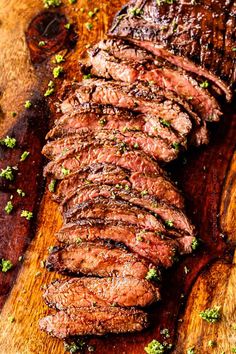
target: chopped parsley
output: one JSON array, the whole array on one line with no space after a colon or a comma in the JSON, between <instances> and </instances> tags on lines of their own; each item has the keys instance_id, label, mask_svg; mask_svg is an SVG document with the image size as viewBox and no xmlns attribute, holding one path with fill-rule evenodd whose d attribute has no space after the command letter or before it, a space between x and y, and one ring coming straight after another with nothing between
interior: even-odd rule
<instances>
[{"instance_id":1,"label":"chopped parsley","mask_svg":"<svg viewBox=\"0 0 236 354\"><path fill-rule=\"evenodd\" d=\"M53 94L55 90L55 86L53 81L50 81L48 84L48 88L44 94L45 97L47 97Z\"/></svg>"},{"instance_id":2,"label":"chopped parsley","mask_svg":"<svg viewBox=\"0 0 236 354\"><path fill-rule=\"evenodd\" d=\"M76 0L69 0L70 5L71 4L74 4L78 1Z\"/></svg>"},{"instance_id":3,"label":"chopped parsley","mask_svg":"<svg viewBox=\"0 0 236 354\"><path fill-rule=\"evenodd\" d=\"M79 237L75 239L77 240L75 242L78 244L82 243L83 240Z\"/></svg>"},{"instance_id":4,"label":"chopped parsley","mask_svg":"<svg viewBox=\"0 0 236 354\"><path fill-rule=\"evenodd\" d=\"M142 192L140 193L142 197L148 194L148 191L146 190L142 190L144 191L140 191Z\"/></svg>"},{"instance_id":5,"label":"chopped parsley","mask_svg":"<svg viewBox=\"0 0 236 354\"><path fill-rule=\"evenodd\" d=\"M233 348L232 349L232 353L236 353L236 347L235 347Z\"/></svg>"},{"instance_id":6,"label":"chopped parsley","mask_svg":"<svg viewBox=\"0 0 236 354\"><path fill-rule=\"evenodd\" d=\"M140 235L142 234L138 234L136 237L136 239L138 242L142 242L144 239L142 238L144 237Z\"/></svg>"},{"instance_id":7,"label":"chopped parsley","mask_svg":"<svg viewBox=\"0 0 236 354\"><path fill-rule=\"evenodd\" d=\"M68 31L71 27L71 24L69 23L65 24L64 26Z\"/></svg>"},{"instance_id":8,"label":"chopped parsley","mask_svg":"<svg viewBox=\"0 0 236 354\"><path fill-rule=\"evenodd\" d=\"M85 344L85 341L84 343L81 339L81 341L74 343L76 342L72 342L68 344L69 343L65 343L65 350L69 352L71 354L77 353L79 351L84 348Z\"/></svg>"},{"instance_id":9,"label":"chopped parsley","mask_svg":"<svg viewBox=\"0 0 236 354\"><path fill-rule=\"evenodd\" d=\"M144 12L139 8L131 8L129 11L129 13L133 16L139 16Z\"/></svg>"},{"instance_id":10,"label":"chopped parsley","mask_svg":"<svg viewBox=\"0 0 236 354\"><path fill-rule=\"evenodd\" d=\"M85 23L85 25L86 29L90 31L91 30L93 29L93 24L89 22Z\"/></svg>"},{"instance_id":11,"label":"chopped parsley","mask_svg":"<svg viewBox=\"0 0 236 354\"><path fill-rule=\"evenodd\" d=\"M105 126L107 124L107 120L104 118L103 118L99 120L99 124L102 126Z\"/></svg>"},{"instance_id":12,"label":"chopped parsley","mask_svg":"<svg viewBox=\"0 0 236 354\"><path fill-rule=\"evenodd\" d=\"M147 347L144 348L145 352L148 354L163 354L165 352L165 348L163 344L162 344L158 341L157 340L153 340L153 341L149 343Z\"/></svg>"},{"instance_id":13,"label":"chopped parsley","mask_svg":"<svg viewBox=\"0 0 236 354\"><path fill-rule=\"evenodd\" d=\"M160 119L160 123L165 127L170 127L170 123L167 121L163 119Z\"/></svg>"},{"instance_id":14,"label":"chopped parsley","mask_svg":"<svg viewBox=\"0 0 236 354\"><path fill-rule=\"evenodd\" d=\"M7 260L3 258L2 257L0 265L1 269L2 272L5 273L9 271L13 266L12 262L9 260Z\"/></svg>"},{"instance_id":15,"label":"chopped parsley","mask_svg":"<svg viewBox=\"0 0 236 354\"><path fill-rule=\"evenodd\" d=\"M12 114L11 112L12 117L16 117L17 115L17 113L13 111Z\"/></svg>"},{"instance_id":16,"label":"chopped parsley","mask_svg":"<svg viewBox=\"0 0 236 354\"><path fill-rule=\"evenodd\" d=\"M89 79L92 77L92 76L90 73L86 75L83 75L83 79L86 79L84 80Z\"/></svg>"},{"instance_id":17,"label":"chopped parsley","mask_svg":"<svg viewBox=\"0 0 236 354\"><path fill-rule=\"evenodd\" d=\"M200 312L200 314L199 314L202 319L210 323L215 323L219 321L221 319L220 306L214 306L216 307L206 309L205 311Z\"/></svg>"},{"instance_id":18,"label":"chopped parsley","mask_svg":"<svg viewBox=\"0 0 236 354\"><path fill-rule=\"evenodd\" d=\"M174 142L172 145L172 146L175 150L179 151L179 146L181 145L177 142Z\"/></svg>"},{"instance_id":19,"label":"chopped parsley","mask_svg":"<svg viewBox=\"0 0 236 354\"><path fill-rule=\"evenodd\" d=\"M208 343L208 347L215 347L216 346L216 342L212 340L209 340Z\"/></svg>"},{"instance_id":20,"label":"chopped parsley","mask_svg":"<svg viewBox=\"0 0 236 354\"><path fill-rule=\"evenodd\" d=\"M55 56L55 62L59 64L60 63L64 62L65 60L63 56L59 54L58 54L56 55Z\"/></svg>"},{"instance_id":21,"label":"chopped parsley","mask_svg":"<svg viewBox=\"0 0 236 354\"><path fill-rule=\"evenodd\" d=\"M1 144L2 144L9 148L14 148L16 145L16 139L14 138L12 138L8 136L5 137L5 138L1 140Z\"/></svg>"},{"instance_id":22,"label":"chopped parsley","mask_svg":"<svg viewBox=\"0 0 236 354\"><path fill-rule=\"evenodd\" d=\"M27 219L27 220L31 220L33 217L33 213L29 211L25 210L24 209L21 213L21 217L23 218L23 217Z\"/></svg>"},{"instance_id":23,"label":"chopped parsley","mask_svg":"<svg viewBox=\"0 0 236 354\"><path fill-rule=\"evenodd\" d=\"M236 47L233 47L232 50L234 52L236 52Z\"/></svg>"},{"instance_id":24,"label":"chopped parsley","mask_svg":"<svg viewBox=\"0 0 236 354\"><path fill-rule=\"evenodd\" d=\"M139 149L139 144L138 143L134 143L133 147L136 149Z\"/></svg>"},{"instance_id":25,"label":"chopped parsley","mask_svg":"<svg viewBox=\"0 0 236 354\"><path fill-rule=\"evenodd\" d=\"M32 105L32 103L28 100L26 100L25 103L24 107L27 109L29 109Z\"/></svg>"},{"instance_id":26,"label":"chopped parsley","mask_svg":"<svg viewBox=\"0 0 236 354\"><path fill-rule=\"evenodd\" d=\"M169 220L166 220L165 222L166 226L171 227L169 228L173 227L174 223L173 225L173 221Z\"/></svg>"},{"instance_id":27,"label":"chopped parsley","mask_svg":"<svg viewBox=\"0 0 236 354\"><path fill-rule=\"evenodd\" d=\"M208 88L209 87L209 83L206 79L206 81L202 82L200 85L201 88Z\"/></svg>"},{"instance_id":28,"label":"chopped parsley","mask_svg":"<svg viewBox=\"0 0 236 354\"><path fill-rule=\"evenodd\" d=\"M45 46L46 44L46 42L44 41L39 41L38 46L41 47Z\"/></svg>"},{"instance_id":29,"label":"chopped parsley","mask_svg":"<svg viewBox=\"0 0 236 354\"><path fill-rule=\"evenodd\" d=\"M4 209L7 214L10 214L12 211L14 207L13 206L12 202L10 201L8 201L5 207L5 209Z\"/></svg>"},{"instance_id":30,"label":"chopped parsley","mask_svg":"<svg viewBox=\"0 0 236 354\"><path fill-rule=\"evenodd\" d=\"M63 72L64 71L63 67L59 66L58 66L54 68L53 71L53 76L54 78L58 78Z\"/></svg>"},{"instance_id":31,"label":"chopped parsley","mask_svg":"<svg viewBox=\"0 0 236 354\"><path fill-rule=\"evenodd\" d=\"M24 193L22 189L17 189L17 194L21 197L25 197L26 193L25 195L25 191Z\"/></svg>"},{"instance_id":32,"label":"chopped parsley","mask_svg":"<svg viewBox=\"0 0 236 354\"><path fill-rule=\"evenodd\" d=\"M55 190L56 182L58 182L54 179L52 179L49 184L48 187L49 190L52 194Z\"/></svg>"},{"instance_id":33,"label":"chopped parsley","mask_svg":"<svg viewBox=\"0 0 236 354\"><path fill-rule=\"evenodd\" d=\"M191 245L192 249L192 250L196 250L199 246L199 242L197 238L194 238Z\"/></svg>"},{"instance_id":34,"label":"chopped parsley","mask_svg":"<svg viewBox=\"0 0 236 354\"><path fill-rule=\"evenodd\" d=\"M62 167L62 170L61 171L64 176L66 176L70 174L70 170L65 168L66 167Z\"/></svg>"},{"instance_id":35,"label":"chopped parsley","mask_svg":"<svg viewBox=\"0 0 236 354\"><path fill-rule=\"evenodd\" d=\"M30 154L30 152L26 151L24 151L21 156L20 161L22 162L26 160L26 159Z\"/></svg>"},{"instance_id":36,"label":"chopped parsley","mask_svg":"<svg viewBox=\"0 0 236 354\"><path fill-rule=\"evenodd\" d=\"M17 170L15 169L17 169L15 166L15 168L8 166L7 165L6 169L2 169L0 173L0 177L2 177L8 180L13 181L14 177L13 169Z\"/></svg>"},{"instance_id":37,"label":"chopped parsley","mask_svg":"<svg viewBox=\"0 0 236 354\"><path fill-rule=\"evenodd\" d=\"M158 280L159 278L159 276L157 270L155 268L151 268L148 272L145 278L148 280Z\"/></svg>"},{"instance_id":38,"label":"chopped parsley","mask_svg":"<svg viewBox=\"0 0 236 354\"><path fill-rule=\"evenodd\" d=\"M57 7L61 5L61 0L43 0L44 7L46 8L53 7Z\"/></svg>"},{"instance_id":39,"label":"chopped parsley","mask_svg":"<svg viewBox=\"0 0 236 354\"><path fill-rule=\"evenodd\" d=\"M163 4L169 4L167 5L175 4L173 3L177 0L156 0L157 5L160 6Z\"/></svg>"},{"instance_id":40,"label":"chopped parsley","mask_svg":"<svg viewBox=\"0 0 236 354\"><path fill-rule=\"evenodd\" d=\"M192 348L187 349L187 353L185 354L195 354L195 347L190 347Z\"/></svg>"},{"instance_id":41,"label":"chopped parsley","mask_svg":"<svg viewBox=\"0 0 236 354\"><path fill-rule=\"evenodd\" d=\"M12 323L16 320L15 319L14 316L9 316L8 319L9 322Z\"/></svg>"}]
</instances>

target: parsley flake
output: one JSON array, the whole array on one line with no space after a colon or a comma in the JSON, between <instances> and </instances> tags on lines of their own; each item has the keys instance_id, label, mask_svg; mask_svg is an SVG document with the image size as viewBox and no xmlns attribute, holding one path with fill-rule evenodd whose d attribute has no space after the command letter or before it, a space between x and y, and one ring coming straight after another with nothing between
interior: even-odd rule
<instances>
[{"instance_id":1,"label":"parsley flake","mask_svg":"<svg viewBox=\"0 0 236 354\"><path fill-rule=\"evenodd\" d=\"M164 354L165 350L165 349L164 345L159 342L160 341L154 340L153 341L149 343L147 347L144 348L145 352L148 354Z\"/></svg>"},{"instance_id":2,"label":"parsley flake","mask_svg":"<svg viewBox=\"0 0 236 354\"><path fill-rule=\"evenodd\" d=\"M14 207L13 206L12 202L10 201L8 201L5 207L5 209L4 209L7 214L10 214L12 211Z\"/></svg>"},{"instance_id":3,"label":"parsley flake","mask_svg":"<svg viewBox=\"0 0 236 354\"><path fill-rule=\"evenodd\" d=\"M9 260L7 260L3 258L2 257L0 265L1 269L2 272L5 273L9 271L13 266L12 262Z\"/></svg>"},{"instance_id":4,"label":"parsley flake","mask_svg":"<svg viewBox=\"0 0 236 354\"><path fill-rule=\"evenodd\" d=\"M27 219L27 220L31 220L33 217L33 213L29 211L25 210L24 209L21 213L21 217L23 218L23 217Z\"/></svg>"},{"instance_id":5,"label":"parsley flake","mask_svg":"<svg viewBox=\"0 0 236 354\"><path fill-rule=\"evenodd\" d=\"M221 318L220 310L220 306L214 306L216 307L206 309L205 311L200 312L200 314L199 314L202 319L210 323L214 323L218 322Z\"/></svg>"}]
</instances>

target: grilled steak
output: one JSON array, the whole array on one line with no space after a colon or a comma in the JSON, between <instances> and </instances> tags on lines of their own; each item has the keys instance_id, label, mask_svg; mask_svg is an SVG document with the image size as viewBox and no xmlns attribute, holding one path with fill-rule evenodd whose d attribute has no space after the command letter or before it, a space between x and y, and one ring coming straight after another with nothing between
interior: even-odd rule
<instances>
[{"instance_id":1,"label":"grilled steak","mask_svg":"<svg viewBox=\"0 0 236 354\"><path fill-rule=\"evenodd\" d=\"M110 34L119 37L132 39L141 46L151 51L155 54L188 71L198 74L217 85L226 95L229 100L232 96L228 85L232 84L235 80L235 58L232 52L232 41L235 36L234 30L227 22L228 18L233 15L234 2L230 1L224 2L216 0L206 0L196 4L183 3L179 7L179 3L175 2L170 6L164 2L157 3L155 0L138 0L132 1L123 8L114 21ZM140 16L135 16L131 13L133 8L141 8ZM227 32L231 40L227 43L224 39ZM227 44L231 44L230 48Z\"/></svg>"},{"instance_id":2,"label":"grilled steak","mask_svg":"<svg viewBox=\"0 0 236 354\"><path fill-rule=\"evenodd\" d=\"M108 277L112 276L119 277L133 277L139 279L145 279L149 270L153 267L148 260L143 259L119 247L115 247L110 245L106 245L101 242L77 242L77 244L73 244L66 247L60 248L56 247L50 254L46 263L47 270L55 270L61 273L65 273L89 275L104 277Z\"/></svg>"},{"instance_id":3,"label":"grilled steak","mask_svg":"<svg viewBox=\"0 0 236 354\"><path fill-rule=\"evenodd\" d=\"M183 197L173 184L168 180L162 176L154 175L150 175L139 173L134 173L113 165L105 164L93 164L75 173L70 175L61 181L54 197L59 202L64 202L64 199L70 195L75 193L81 186L93 183L102 184L102 183L114 186L118 189L129 189L136 190L145 194L147 193L156 197L164 202L177 207L183 209L184 205Z\"/></svg>"},{"instance_id":4,"label":"grilled steak","mask_svg":"<svg viewBox=\"0 0 236 354\"><path fill-rule=\"evenodd\" d=\"M70 153L78 154L83 147L89 142L104 144L105 142L109 141L111 145L118 146L121 151L127 150L127 148L132 149L138 149L143 151L147 154L156 159L163 162L169 162L173 160L178 156L179 146L175 141L171 144L158 137L151 137L141 132L133 131L132 132L128 131L121 132L116 130L100 130L98 133L87 130L77 134L52 141L46 144L43 149L43 154L50 159L57 159L64 156L66 153ZM175 148L175 144L177 144L177 148Z\"/></svg>"},{"instance_id":5,"label":"grilled steak","mask_svg":"<svg viewBox=\"0 0 236 354\"><path fill-rule=\"evenodd\" d=\"M114 186L110 186L105 184L101 185L97 184L89 184L77 189L75 192L73 192L64 199L63 204L63 213L64 213L82 203L99 197L115 199L116 200L124 200L130 203L146 209L151 212L157 215L162 219L164 223L172 222L173 223L172 227L187 234L192 235L194 234L194 228L193 226L182 211L162 202L156 198L151 196L145 191L142 193L138 193L134 191L129 188L118 188Z\"/></svg>"},{"instance_id":6,"label":"grilled steak","mask_svg":"<svg viewBox=\"0 0 236 354\"><path fill-rule=\"evenodd\" d=\"M131 307L136 306L143 307L148 306L160 299L159 289L157 288L148 281L144 279L128 278L95 278L91 277L87 278L83 277L84 278L74 278L67 280L59 280L49 285L43 295L44 300L49 306L60 310L64 310L71 307L90 307L95 306L101 307L112 306Z\"/></svg>"},{"instance_id":7,"label":"grilled steak","mask_svg":"<svg viewBox=\"0 0 236 354\"><path fill-rule=\"evenodd\" d=\"M74 223L65 224L56 235L58 241L68 244L74 243L79 240L86 241L94 241L100 239L122 243L129 249L141 256L149 259L153 264L161 264L165 267L169 267L173 258L176 248L180 254L192 253L192 244L196 237L188 236L183 236L177 233L171 233L169 237L177 237L172 239L156 232L147 231L143 229L140 229L133 225L129 225L119 222L116 223L112 222L107 222L103 220L95 219L97 220L80 220Z\"/></svg>"},{"instance_id":8,"label":"grilled steak","mask_svg":"<svg viewBox=\"0 0 236 354\"><path fill-rule=\"evenodd\" d=\"M88 71L94 76L123 81L132 84L138 81L144 81L152 85L156 85L161 88L166 90L173 91L190 102L195 112L204 120L208 120L213 121L218 120L221 114L219 105L214 97L210 95L208 91L200 86L195 80L183 72L169 68L167 64L157 60L153 61L140 61L139 56L132 62L130 62L130 58L129 51L132 50L131 57L135 51L134 51L131 45L129 50L128 45L129 44L121 45L119 56L114 56L110 43L107 47L108 50L100 49L98 43L94 48L89 50L86 58L82 60L83 70ZM105 42L101 46L106 47ZM126 58L126 54L128 51L128 58ZM117 44L114 51L116 52ZM122 50L124 46L126 50Z\"/></svg>"},{"instance_id":9,"label":"grilled steak","mask_svg":"<svg viewBox=\"0 0 236 354\"><path fill-rule=\"evenodd\" d=\"M105 219L108 221L119 221L133 225L137 225L138 227L146 229L164 233L166 229L162 222L158 220L155 216L144 210L135 206L133 206L128 203L124 201L115 200L98 197L83 203L77 205L70 210L66 211L64 215L64 219L68 222L74 221L85 218L90 219L98 218L99 219Z\"/></svg>"},{"instance_id":10,"label":"grilled steak","mask_svg":"<svg viewBox=\"0 0 236 354\"><path fill-rule=\"evenodd\" d=\"M109 104L122 108L129 109L138 112L145 113L158 114L161 119L168 122L168 124L172 126L172 121L181 120L181 134L188 135L192 128L191 119L189 115L190 113L192 118L194 115L187 103L183 103L174 93L168 92L160 89L158 90L150 85L145 85L140 83L131 85L123 82L106 81L100 80L90 79L76 85L75 91L68 97L67 101L63 102L61 106L63 111L63 105L68 102L72 102L71 104L73 107L73 101L78 100L79 103L94 102L92 103L108 105ZM184 109L188 109L188 113L184 110ZM181 101L181 105L177 103Z\"/></svg>"},{"instance_id":11,"label":"grilled steak","mask_svg":"<svg viewBox=\"0 0 236 354\"><path fill-rule=\"evenodd\" d=\"M62 179L66 176L71 173L77 172L78 170L94 163L103 163L114 164L118 166L134 172L146 173L159 175L165 174L158 164L148 156L140 151L136 150L127 151L122 151L122 146L114 146L108 143L102 144L97 143L87 144L85 142L84 148L81 147L80 152L77 156L74 154L69 154L67 153L61 158L51 162L47 165L44 171L44 176L51 175L58 179Z\"/></svg>"},{"instance_id":12,"label":"grilled steak","mask_svg":"<svg viewBox=\"0 0 236 354\"><path fill-rule=\"evenodd\" d=\"M39 324L41 329L53 336L62 339L72 336L97 335L101 336L110 333L122 333L140 331L146 328L149 324L147 314L141 310L117 308L116 307L80 308L73 307L63 311L58 312L54 315L50 315L40 320Z\"/></svg>"}]
</instances>

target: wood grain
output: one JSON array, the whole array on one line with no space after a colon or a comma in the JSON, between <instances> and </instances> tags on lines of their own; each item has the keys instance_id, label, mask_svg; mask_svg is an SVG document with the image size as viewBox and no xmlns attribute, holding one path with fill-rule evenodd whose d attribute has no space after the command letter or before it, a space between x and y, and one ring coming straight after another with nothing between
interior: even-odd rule
<instances>
[{"instance_id":1,"label":"wood grain","mask_svg":"<svg viewBox=\"0 0 236 354\"><path fill-rule=\"evenodd\" d=\"M236 212L235 204L236 192L236 154L234 156L236 128L236 117L229 113L223 122L214 129L211 144L200 151L192 151L187 154L188 165L182 165L180 161L171 166L172 178L176 180L187 196L188 212L197 226L204 245L196 255L188 257L179 263L176 268L167 273L163 287L164 301L151 309L155 325L149 330L141 334L128 336L110 336L103 339L91 339L91 343L96 344L96 353L103 354L143 354L145 345L154 338L160 339L160 328L168 326L171 330L172 340L175 345L174 352L178 354L184 354L189 347L195 346L197 353L231 353L232 347L236 346L235 332L231 324L236 323L235 314L236 297L234 288L236 279L235 265L232 261L233 248L232 243L226 244L221 234L227 235L231 243L236 240L235 222ZM37 223L37 232L26 253L23 264L15 284L2 311L0 321L0 353L9 354L31 354L64 353L63 343L44 334L38 329L38 319L51 311L44 304L41 297L41 287L60 276L54 273L50 273L40 266L48 254L48 248L55 243L54 233L60 228L62 222L57 206L50 198L50 193L46 191L40 207ZM4 63L4 70L0 72L1 105L4 112L0 126L1 132L7 131L14 122L9 112L19 109L30 92L35 86L43 91L47 84L53 64L51 60L42 63L34 69L30 61L24 34L30 21L42 10L42 1L24 0L20 2L2 0L0 10L1 29L4 29L5 37L0 39L0 64ZM65 78L72 79L78 74L76 70L78 57L87 44L96 42L103 37L114 14L126 1L80 1L75 5L69 5L66 0L60 10L69 20L78 34L77 48L71 51L66 50ZM215 304L222 305L223 320L215 325L207 324L200 319L198 312ZM100 9L97 20L93 20L94 28L89 32L85 27L85 22L90 22L87 13L95 7ZM14 43L17 39L18 43L14 50L19 53L19 61L15 61L13 49L9 49L7 43ZM211 349L207 347L208 340L217 340L216 348ZM13 82L20 82L15 91L9 75L13 76ZM50 106L53 112L56 96L50 100ZM180 303L181 292L186 293L187 299ZM185 265L190 268L190 273L183 277ZM56 81L56 87L60 87L60 81ZM13 323L9 319L10 315L14 317ZM206 267L210 259L212 263ZM181 318L183 322L177 322ZM79 11L84 8L84 12ZM17 102L16 97L20 98Z\"/></svg>"}]
</instances>

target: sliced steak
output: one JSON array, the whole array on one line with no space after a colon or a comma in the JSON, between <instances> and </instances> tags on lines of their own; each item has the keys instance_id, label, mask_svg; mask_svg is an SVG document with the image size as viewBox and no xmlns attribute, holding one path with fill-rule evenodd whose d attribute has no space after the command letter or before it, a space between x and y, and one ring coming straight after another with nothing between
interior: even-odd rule
<instances>
[{"instance_id":1,"label":"sliced steak","mask_svg":"<svg viewBox=\"0 0 236 354\"><path fill-rule=\"evenodd\" d=\"M165 63L163 63L157 59L155 61L140 61L138 57L134 61L130 61L130 54L126 59L126 53L130 51L125 44L126 49L123 53L121 45L119 58L113 54L111 46L108 44L107 50L100 49L99 44L88 50L88 54L86 58L81 60L83 70L88 71L94 76L126 82L132 84L138 81L143 81L169 91L173 91L191 103L191 105L196 113L204 120L211 121L218 121L222 113L218 103L214 97L205 89L200 86L195 80L182 71L172 69ZM101 45L105 48L105 42ZM114 52L116 53L116 45ZM132 56L135 51L132 51Z\"/></svg>"},{"instance_id":2,"label":"sliced steak","mask_svg":"<svg viewBox=\"0 0 236 354\"><path fill-rule=\"evenodd\" d=\"M168 92L160 89L158 90L150 85L145 85L140 83L136 83L132 85L122 82L107 81L101 80L89 79L77 84L75 90L61 106L63 111L63 105L70 103L72 107L73 107L76 100L80 103L92 102L98 104L110 104L118 107L132 110L138 112L156 114L165 122L167 121L168 125L172 126L172 122L181 120L181 130L179 133L186 135L191 131L192 127L191 119L189 115L190 113L194 118L194 115L187 103L182 102L174 93ZM184 110L188 109L189 113ZM181 105L177 103L181 101ZM184 105L184 109L182 107Z\"/></svg>"},{"instance_id":3,"label":"sliced steak","mask_svg":"<svg viewBox=\"0 0 236 354\"><path fill-rule=\"evenodd\" d=\"M178 155L179 151L179 147L178 143L174 142L171 144L159 137L151 137L142 132L132 131L133 132L127 131L122 132L115 130L101 130L97 132L94 132L89 129L71 136L58 139L47 143L44 147L42 151L45 156L50 159L57 159L64 156L67 153L73 153L78 154L83 147L89 142L99 142L103 144L108 141L123 152L129 149L135 149L142 150L153 158L163 162L169 162L175 159ZM177 144L177 148L174 148L175 144Z\"/></svg>"},{"instance_id":4,"label":"sliced steak","mask_svg":"<svg viewBox=\"0 0 236 354\"><path fill-rule=\"evenodd\" d=\"M78 242L77 244L73 244L62 248L55 247L50 254L46 263L47 269L57 271L61 273L80 274L92 276L107 277L133 277L139 279L145 279L150 269L154 267L147 259L137 257L135 254L130 253L122 248L104 244L103 242Z\"/></svg>"},{"instance_id":5,"label":"sliced steak","mask_svg":"<svg viewBox=\"0 0 236 354\"><path fill-rule=\"evenodd\" d=\"M65 310L72 307L93 307L91 306L102 307L112 306L131 307L136 306L143 307L148 306L160 299L160 293L158 288L145 279L127 278L95 278L91 277L87 278L83 277L84 278L74 278L67 280L59 280L49 285L43 295L44 301L51 307L61 310Z\"/></svg>"},{"instance_id":6,"label":"sliced steak","mask_svg":"<svg viewBox=\"0 0 236 354\"><path fill-rule=\"evenodd\" d=\"M128 249L137 254L150 260L154 265L162 264L165 268L169 267L172 262L176 248L180 254L191 253L192 251L192 244L196 237L189 236L185 236L175 233L170 234L174 239L165 236L157 232L148 231L139 228L133 225L126 224L119 222L115 223L113 222L109 222L99 219L93 220L80 220L74 223L65 224L56 235L58 241L68 244L74 243L80 241L93 241L101 239L107 241L111 240L115 242L124 244Z\"/></svg>"},{"instance_id":7,"label":"sliced steak","mask_svg":"<svg viewBox=\"0 0 236 354\"><path fill-rule=\"evenodd\" d=\"M76 192L81 186L93 183L102 184L106 184L117 187L115 189L128 189L137 190L139 193L152 195L163 201L182 209L184 206L183 196L170 181L162 176L154 175L150 175L139 173L134 173L116 166L108 164L92 164L92 165L80 170L75 173L70 175L61 181L56 191L54 198L56 201L64 203L64 199L71 195L75 194Z\"/></svg>"},{"instance_id":8,"label":"sliced steak","mask_svg":"<svg viewBox=\"0 0 236 354\"><path fill-rule=\"evenodd\" d=\"M140 331L148 327L149 324L147 314L141 310L133 309L126 309L113 307L81 308L72 307L64 311L59 311L54 315L50 315L41 319L39 323L40 329L45 331L49 334L60 339L65 339L72 336L98 335L100 336L109 333L123 333Z\"/></svg>"},{"instance_id":9,"label":"sliced steak","mask_svg":"<svg viewBox=\"0 0 236 354\"><path fill-rule=\"evenodd\" d=\"M194 235L194 228L184 213L179 209L173 207L161 201L156 198L149 195L146 191L139 193L129 188L121 188L114 186L95 184L90 184L79 188L75 191L68 195L64 200L62 205L63 213L65 213L69 210L75 207L79 204L83 203L98 197L109 198L116 200L124 200L132 204L136 205L149 211L157 215L162 219L164 223L173 223L172 228L173 228L179 231L190 235Z\"/></svg>"},{"instance_id":10,"label":"sliced steak","mask_svg":"<svg viewBox=\"0 0 236 354\"><path fill-rule=\"evenodd\" d=\"M99 197L77 205L73 208L65 212L64 216L65 222L73 222L77 220L86 218L91 219L103 219L109 221L119 221L133 225L136 225L141 228L158 232L164 233L166 229L162 222L158 220L155 216L148 212L142 209L132 205L124 201L107 199Z\"/></svg>"},{"instance_id":11,"label":"sliced steak","mask_svg":"<svg viewBox=\"0 0 236 354\"><path fill-rule=\"evenodd\" d=\"M110 34L111 35L130 39L141 46L151 51L156 55L165 59L178 66L202 76L216 85L225 93L228 99L232 98L229 86L233 83L233 77L232 75L235 70L235 59L232 60L232 47L230 51L225 45L225 37L228 18L232 12L231 5L231 1L224 2L212 0L206 0L198 4L182 3L181 6L176 1L170 6L164 3L157 4L156 0L140 0L132 1L121 10L114 21ZM141 8L140 16L134 16L132 12L133 8ZM234 32L231 28L231 34Z\"/></svg>"},{"instance_id":12,"label":"sliced steak","mask_svg":"<svg viewBox=\"0 0 236 354\"><path fill-rule=\"evenodd\" d=\"M127 151L122 151L121 147L112 145L108 143L104 144L98 144L85 144L83 149L81 148L78 155L73 154L67 154L59 159L52 161L45 167L44 172L45 176L49 175L53 176L57 179L62 179L69 175L68 174L76 172L81 169L94 163L102 163L113 164L131 171L136 172L162 175L165 173L156 162L148 156L142 152L137 150Z\"/></svg>"}]
</instances>

